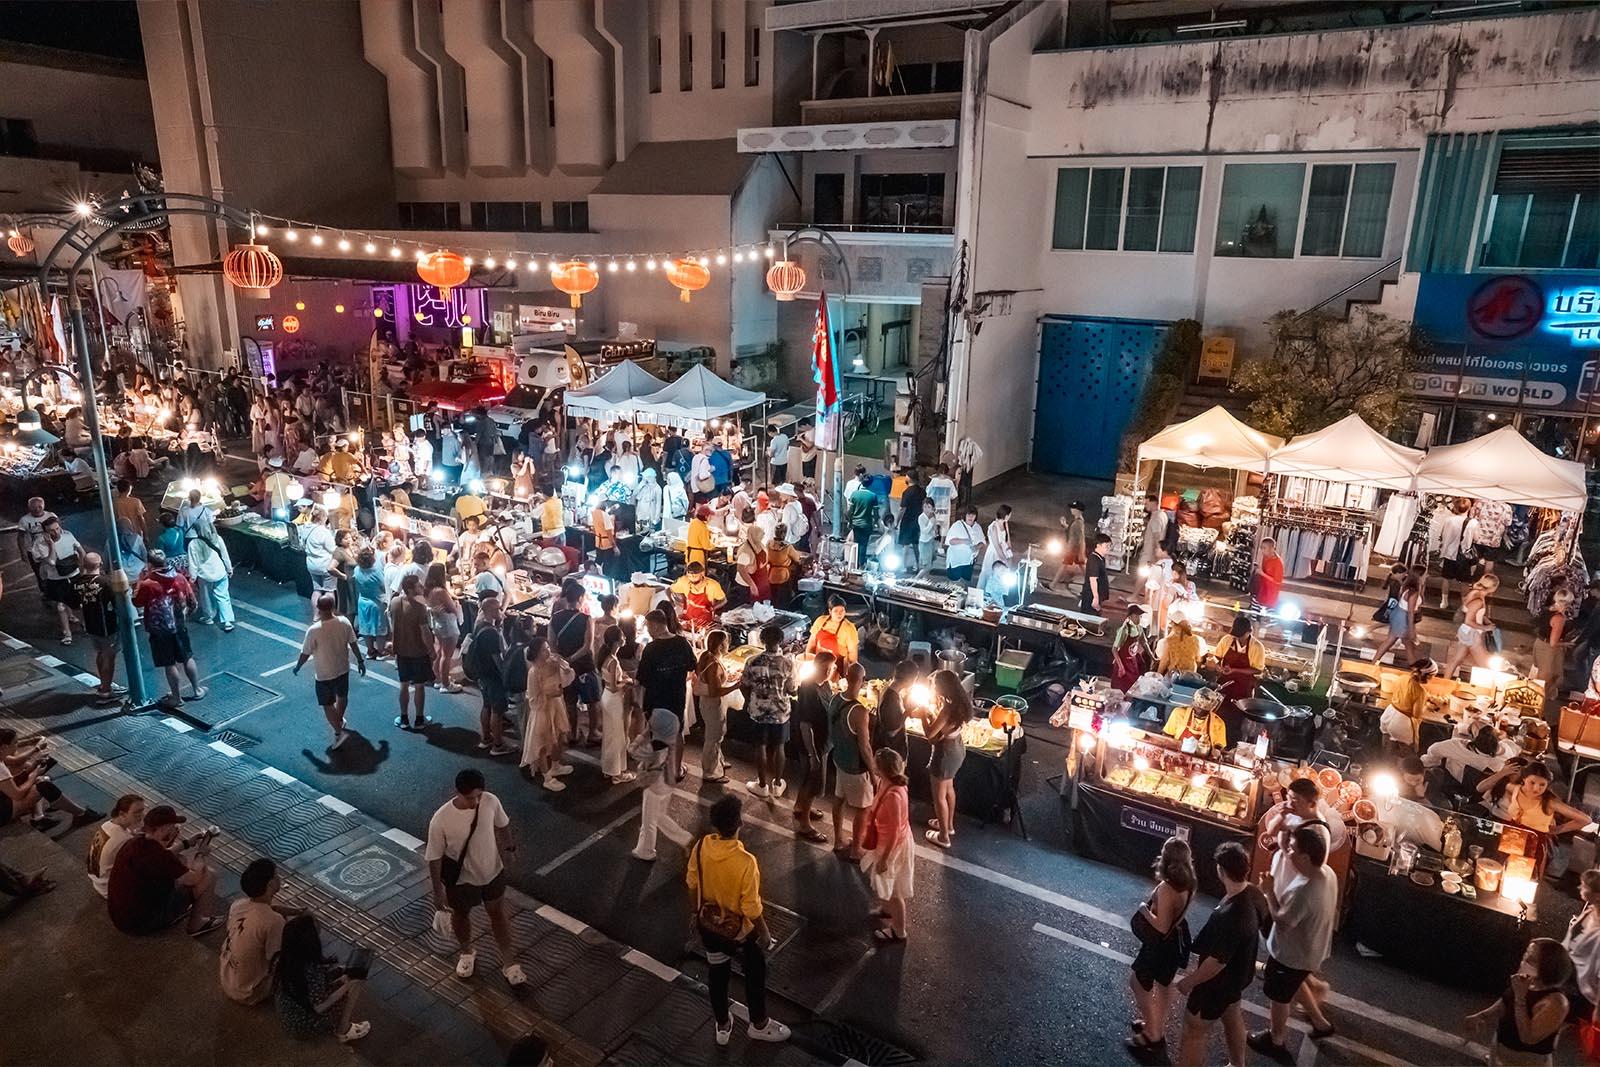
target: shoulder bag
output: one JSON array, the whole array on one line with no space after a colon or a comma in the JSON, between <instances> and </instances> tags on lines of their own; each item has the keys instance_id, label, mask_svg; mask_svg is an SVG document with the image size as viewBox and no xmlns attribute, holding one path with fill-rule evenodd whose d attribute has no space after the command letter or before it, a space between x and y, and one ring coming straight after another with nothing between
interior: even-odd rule
<instances>
[{"instance_id":1,"label":"shoulder bag","mask_svg":"<svg viewBox=\"0 0 1600 1067\"><path fill-rule=\"evenodd\" d=\"M715 902L704 899L704 882L702 857L704 837L695 846L695 858L697 870L696 897L696 922L701 931L710 933L723 940L737 942L743 933L744 917L738 913L727 910Z\"/></svg>"},{"instance_id":2,"label":"shoulder bag","mask_svg":"<svg viewBox=\"0 0 1600 1067\"><path fill-rule=\"evenodd\" d=\"M440 859L440 880L447 887L454 887L458 882L462 871L465 854L469 847L481 814L481 799L479 806L474 809L474 814L469 826L469 830L460 852L457 856L452 857L447 854Z\"/></svg>"}]
</instances>

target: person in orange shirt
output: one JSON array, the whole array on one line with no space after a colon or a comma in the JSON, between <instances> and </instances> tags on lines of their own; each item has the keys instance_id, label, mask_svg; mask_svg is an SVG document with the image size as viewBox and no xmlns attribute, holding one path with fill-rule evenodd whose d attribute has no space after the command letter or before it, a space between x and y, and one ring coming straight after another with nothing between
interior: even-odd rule
<instances>
[{"instance_id":1,"label":"person in orange shirt","mask_svg":"<svg viewBox=\"0 0 1600 1067\"><path fill-rule=\"evenodd\" d=\"M1261 540L1262 557L1257 563L1255 581L1255 600L1263 607L1270 609L1276 607L1284 578L1284 565L1282 557L1278 553L1275 540L1269 537Z\"/></svg>"},{"instance_id":2,"label":"person in orange shirt","mask_svg":"<svg viewBox=\"0 0 1600 1067\"><path fill-rule=\"evenodd\" d=\"M595 556L601 572L609 577L617 577L614 573L619 555L616 537L615 519L610 509L603 503L598 503L591 509L591 526L595 544Z\"/></svg>"},{"instance_id":3,"label":"person in orange shirt","mask_svg":"<svg viewBox=\"0 0 1600 1067\"><path fill-rule=\"evenodd\" d=\"M700 563L703 567L708 561L708 556L714 545L708 521L711 515L711 509L705 505L701 505L695 511L687 527L685 542L685 564Z\"/></svg>"}]
</instances>

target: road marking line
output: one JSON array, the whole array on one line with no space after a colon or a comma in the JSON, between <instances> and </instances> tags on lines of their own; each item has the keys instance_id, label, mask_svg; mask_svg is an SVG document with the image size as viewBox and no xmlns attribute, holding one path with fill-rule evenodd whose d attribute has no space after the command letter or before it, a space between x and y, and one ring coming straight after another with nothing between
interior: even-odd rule
<instances>
[{"instance_id":1,"label":"road marking line","mask_svg":"<svg viewBox=\"0 0 1600 1067\"><path fill-rule=\"evenodd\" d=\"M869 946L867 950L843 972L818 1004L815 1010L818 1016L826 1013L842 998L848 987L873 958L877 955L877 947Z\"/></svg>"},{"instance_id":2,"label":"road marking line","mask_svg":"<svg viewBox=\"0 0 1600 1067\"><path fill-rule=\"evenodd\" d=\"M548 904L543 904L535 910L535 913L550 922L576 935L580 935L589 928L588 924L565 913Z\"/></svg>"},{"instance_id":3,"label":"road marking line","mask_svg":"<svg viewBox=\"0 0 1600 1067\"><path fill-rule=\"evenodd\" d=\"M297 664L298 660L287 662L277 667L268 670L262 673L259 677L268 677L284 671L293 669Z\"/></svg>"},{"instance_id":4,"label":"road marking line","mask_svg":"<svg viewBox=\"0 0 1600 1067\"><path fill-rule=\"evenodd\" d=\"M303 621L290 618L253 605L240 599L236 598L234 602L236 606L255 614L299 631L303 632L309 628L309 624Z\"/></svg>"},{"instance_id":5,"label":"road marking line","mask_svg":"<svg viewBox=\"0 0 1600 1067\"><path fill-rule=\"evenodd\" d=\"M1036 921L1032 928L1035 932L1073 946L1123 965L1131 965L1133 957L1101 944ZM1396 1067L1407 1067L1407 1062L1347 1037L1336 1036L1324 1042L1344 1046L1370 1061ZM1270 1018L1267 1008L1249 1001L1242 1001L1241 1006L1244 1011L1263 1018ZM1440 1044L1441 1048L1460 1049L1459 1040L1440 1031L1434 1031L1445 1040L1443 1044L1436 1039L1430 1039L1430 1043ZM1307 1055L1306 1048L1311 1046L1311 1063L1315 1062L1315 1043L1307 1036L1303 1036L1297 1060ZM1310 1025L1292 1017L1288 1026L1304 1035L1309 1035ZM1367 1005L1349 1009L1353 1014L1371 1018L1372 1012ZM1474 1055L1486 1056L1486 1050L1474 1045Z\"/></svg>"},{"instance_id":6,"label":"road marking line","mask_svg":"<svg viewBox=\"0 0 1600 1067\"><path fill-rule=\"evenodd\" d=\"M593 845L607 837L617 828L641 814L641 809L631 808L536 870L538 876L546 876Z\"/></svg>"},{"instance_id":7,"label":"road marking line","mask_svg":"<svg viewBox=\"0 0 1600 1067\"><path fill-rule=\"evenodd\" d=\"M298 781L295 777L277 768L269 766L264 766L259 773L281 784L289 784Z\"/></svg>"},{"instance_id":8,"label":"road marking line","mask_svg":"<svg viewBox=\"0 0 1600 1067\"><path fill-rule=\"evenodd\" d=\"M670 984L681 976L681 972L636 949L631 948L623 954L622 959Z\"/></svg>"},{"instance_id":9,"label":"road marking line","mask_svg":"<svg viewBox=\"0 0 1600 1067\"><path fill-rule=\"evenodd\" d=\"M318 803L341 815L349 816L358 810L353 806L329 794L318 797Z\"/></svg>"},{"instance_id":10,"label":"road marking line","mask_svg":"<svg viewBox=\"0 0 1600 1067\"><path fill-rule=\"evenodd\" d=\"M298 652L302 648L303 642L291 639L239 619L235 624L241 628L278 642L294 649ZM401 688L398 680L376 673L370 667L366 676L396 689Z\"/></svg>"},{"instance_id":11,"label":"road marking line","mask_svg":"<svg viewBox=\"0 0 1600 1067\"><path fill-rule=\"evenodd\" d=\"M12 637L8 637L4 639L4 644L9 648L14 650L25 649L30 647L28 643Z\"/></svg>"},{"instance_id":12,"label":"road marking line","mask_svg":"<svg viewBox=\"0 0 1600 1067\"><path fill-rule=\"evenodd\" d=\"M62 665L64 661L51 655L41 655L36 657L36 661L45 666L53 668Z\"/></svg>"},{"instance_id":13,"label":"road marking line","mask_svg":"<svg viewBox=\"0 0 1600 1067\"><path fill-rule=\"evenodd\" d=\"M421 839L415 837L397 828L390 828L379 835L396 843L409 850L415 851L421 848L424 843Z\"/></svg>"},{"instance_id":14,"label":"road marking line","mask_svg":"<svg viewBox=\"0 0 1600 1067\"><path fill-rule=\"evenodd\" d=\"M174 731L181 733L191 732L194 728L189 724L171 716L161 719L162 723Z\"/></svg>"},{"instance_id":15,"label":"road marking line","mask_svg":"<svg viewBox=\"0 0 1600 1067\"><path fill-rule=\"evenodd\" d=\"M222 741L218 740L210 743L208 747L230 758L237 758L243 755L241 750Z\"/></svg>"},{"instance_id":16,"label":"road marking line","mask_svg":"<svg viewBox=\"0 0 1600 1067\"><path fill-rule=\"evenodd\" d=\"M1008 888L1018 893L1095 920L1118 929L1128 929L1128 920L1123 916L1019 879L953 856L948 851L919 845L916 850L917 856L968 874L992 884Z\"/></svg>"},{"instance_id":17,"label":"road marking line","mask_svg":"<svg viewBox=\"0 0 1600 1067\"><path fill-rule=\"evenodd\" d=\"M97 676L85 672L81 672L71 676L76 680L82 684L98 688L99 684L99 680Z\"/></svg>"}]
</instances>

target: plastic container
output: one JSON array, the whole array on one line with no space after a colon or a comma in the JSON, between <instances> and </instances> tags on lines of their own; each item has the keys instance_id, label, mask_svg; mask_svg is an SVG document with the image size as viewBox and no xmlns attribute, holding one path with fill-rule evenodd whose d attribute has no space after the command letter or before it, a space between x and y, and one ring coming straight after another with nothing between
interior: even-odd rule
<instances>
[{"instance_id":1,"label":"plastic container","mask_svg":"<svg viewBox=\"0 0 1600 1067\"><path fill-rule=\"evenodd\" d=\"M1015 711L1019 718L1025 718L1029 710L1029 701L1015 694L1001 696L994 702L999 706Z\"/></svg>"},{"instance_id":2,"label":"plastic container","mask_svg":"<svg viewBox=\"0 0 1600 1067\"><path fill-rule=\"evenodd\" d=\"M1483 892L1495 893L1499 891L1504 865L1498 860L1486 858L1479 858L1476 863L1474 878L1477 889Z\"/></svg>"},{"instance_id":3,"label":"plastic container","mask_svg":"<svg viewBox=\"0 0 1600 1067\"><path fill-rule=\"evenodd\" d=\"M1033 657L1033 652L1018 649L1003 652L995 659L994 676L997 687L1003 690L1014 692L1019 688Z\"/></svg>"}]
</instances>

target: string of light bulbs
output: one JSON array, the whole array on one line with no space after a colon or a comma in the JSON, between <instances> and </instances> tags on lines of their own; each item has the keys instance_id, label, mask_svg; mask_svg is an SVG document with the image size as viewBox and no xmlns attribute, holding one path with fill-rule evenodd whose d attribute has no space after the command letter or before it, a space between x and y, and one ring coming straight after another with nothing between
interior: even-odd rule
<instances>
[{"instance_id":1,"label":"string of light bulbs","mask_svg":"<svg viewBox=\"0 0 1600 1067\"><path fill-rule=\"evenodd\" d=\"M677 254L662 250L572 254L549 252L492 249L486 246L451 243L450 249L459 253L469 268L540 271L559 268L560 264L574 260L585 262L591 270L618 273L655 272L675 260L689 259L705 267L747 263L760 264L777 260L778 251L772 243L764 241L714 247L693 248ZM280 239L291 246L303 242L318 249L329 248L348 255L395 260L410 258L420 260L443 247L439 244L311 223L282 217L257 214L252 229L254 241Z\"/></svg>"}]
</instances>

